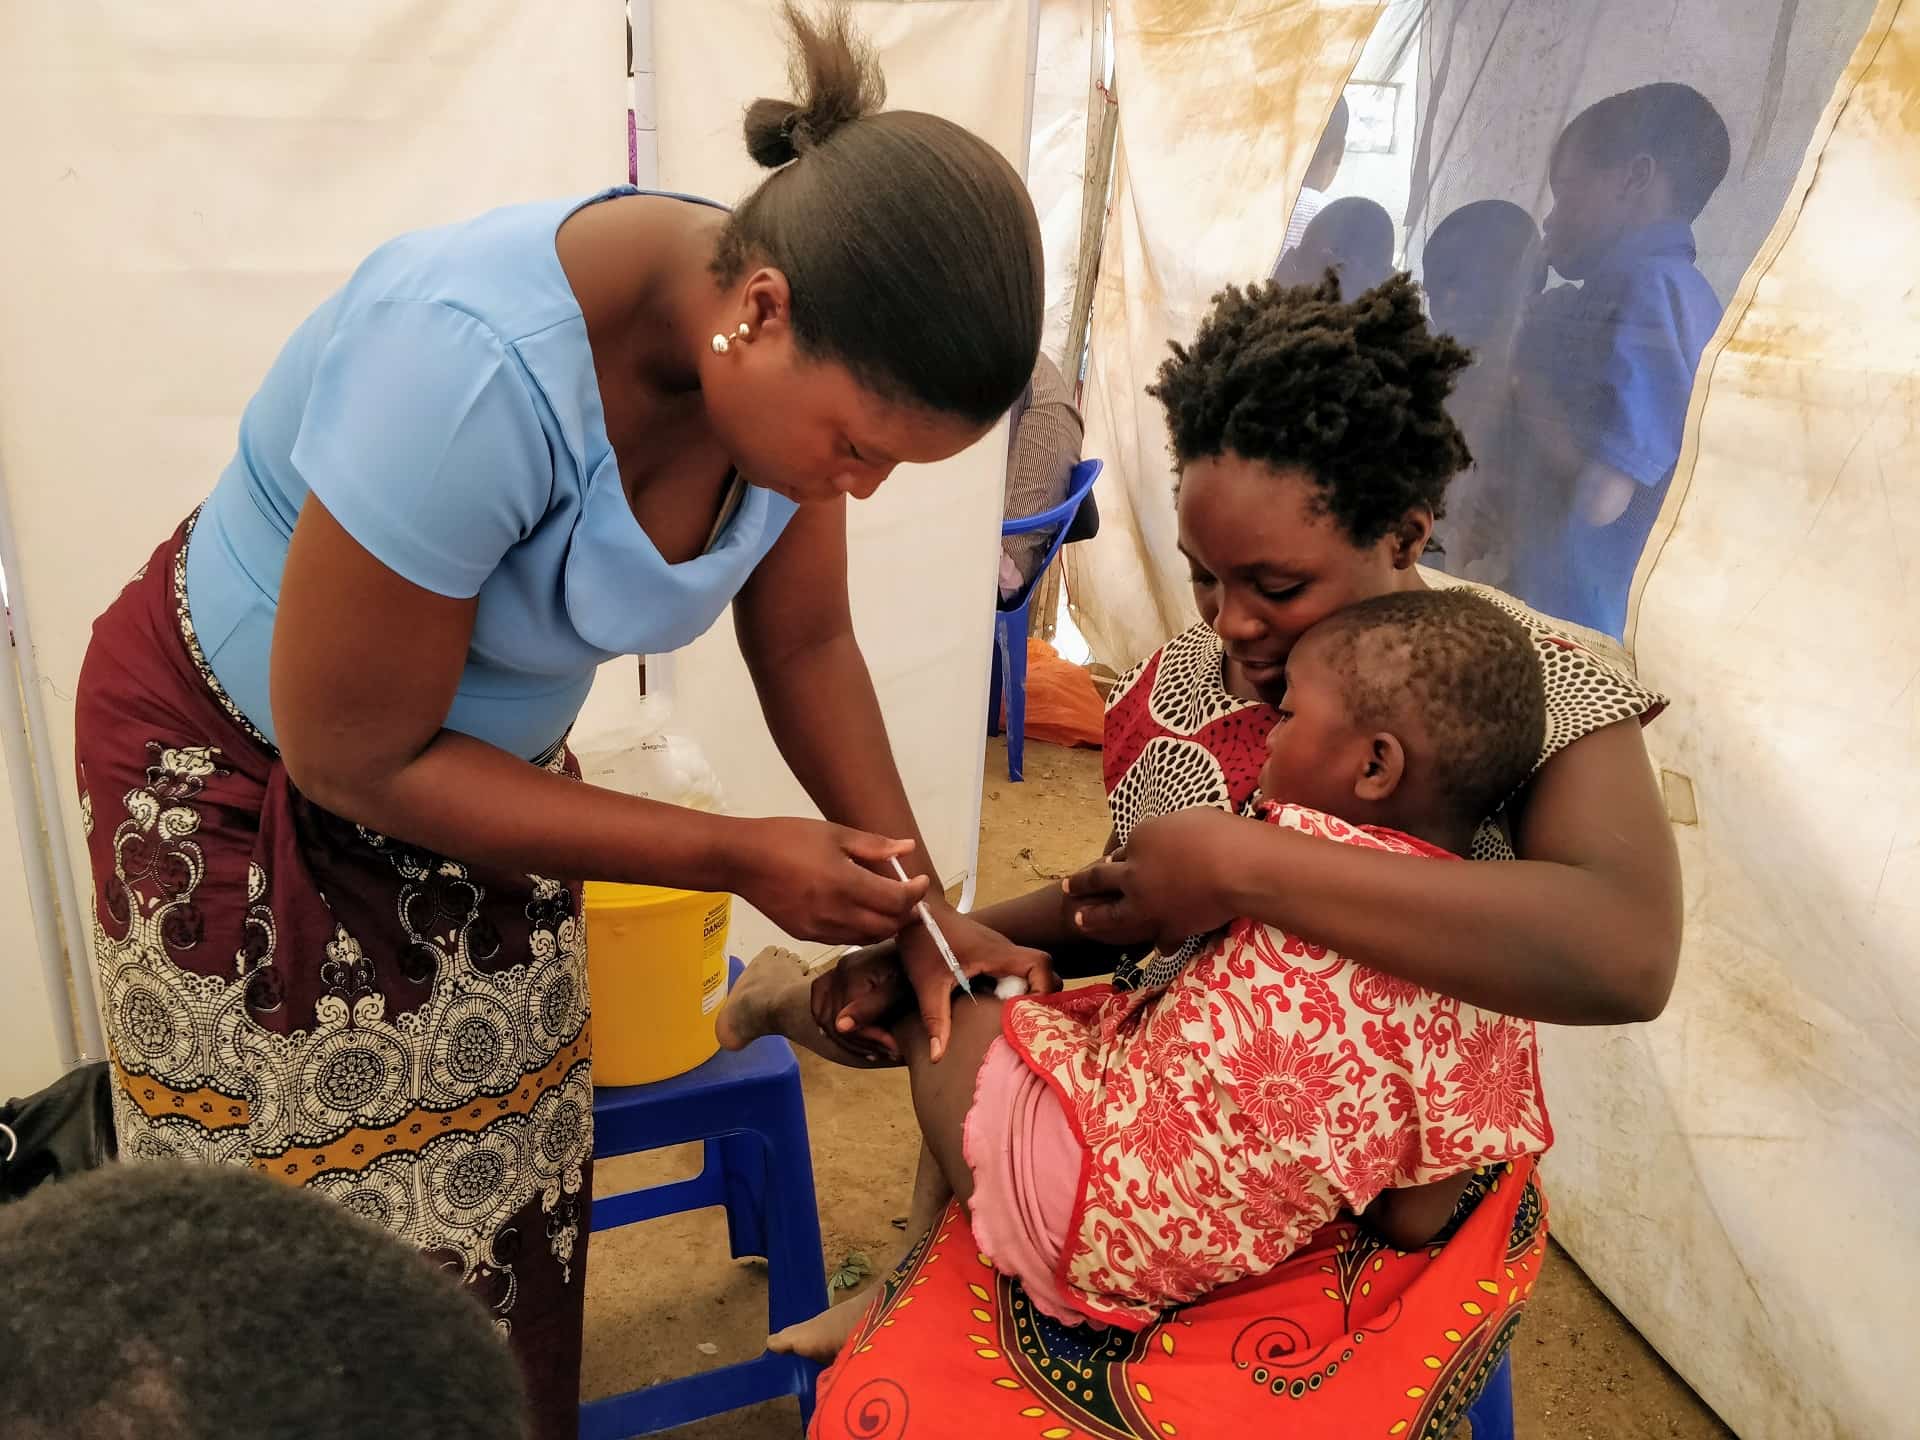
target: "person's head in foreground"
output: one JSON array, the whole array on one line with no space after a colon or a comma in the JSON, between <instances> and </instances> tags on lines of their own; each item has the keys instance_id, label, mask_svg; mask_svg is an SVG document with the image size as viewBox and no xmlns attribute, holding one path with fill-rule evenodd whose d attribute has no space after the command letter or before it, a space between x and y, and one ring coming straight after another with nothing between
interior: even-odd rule
<instances>
[{"instance_id":1,"label":"person's head in foreground","mask_svg":"<svg viewBox=\"0 0 1920 1440\"><path fill-rule=\"evenodd\" d=\"M1321 811L1353 823L1394 828L1450 850L1463 851L1483 818L1495 813L1526 782L1541 754L1546 725L1545 685L1532 641L1519 622L1468 590L1410 590L1358 603L1317 624L1292 649L1260 785L1264 799Z\"/></svg>"},{"instance_id":2,"label":"person's head in foreground","mask_svg":"<svg viewBox=\"0 0 1920 1440\"><path fill-rule=\"evenodd\" d=\"M796 101L758 99L745 116L746 145L756 162L775 171L726 219L710 265L724 298L711 353L702 355L698 375L710 424L744 477L802 502L869 496L899 463L929 463L956 453L986 433L1029 383L1038 351L1044 299L1041 235L1028 193L1015 169L987 142L945 119L912 111L880 111L886 84L870 47L854 32L841 6L816 23L789 0Z\"/></svg>"},{"instance_id":3,"label":"person's head in foreground","mask_svg":"<svg viewBox=\"0 0 1920 1440\"><path fill-rule=\"evenodd\" d=\"M480 1306L414 1250L328 1199L239 1169L205 1165L122 1163L38 1190L0 1211L0 1269L5 1295L0 1324L0 1440L353 1440L380 1435L422 1440L521 1440L527 1433L518 1372Z\"/></svg>"},{"instance_id":4,"label":"person's head in foreground","mask_svg":"<svg viewBox=\"0 0 1920 1440\"><path fill-rule=\"evenodd\" d=\"M1451 479L1470 463L1470 451L1445 406L1455 378L1471 359L1465 348L1428 328L1418 290L1404 274L1348 302L1332 282L1291 289L1270 283L1222 291L1190 345L1175 345L1150 392L1165 405L1178 480L1179 546L1189 561L1196 603L1228 653L1228 687L1244 697L1277 702L1286 689L1286 662L1296 640L1320 621L1356 602L1422 584L1414 568L1429 541Z\"/></svg>"},{"instance_id":5,"label":"person's head in foreground","mask_svg":"<svg viewBox=\"0 0 1920 1440\"><path fill-rule=\"evenodd\" d=\"M1471 346L1480 346L1517 321L1525 301L1541 292L1548 277L1538 228L1526 210L1505 200L1482 200L1455 209L1431 233L1422 251L1422 283L1435 327Z\"/></svg>"},{"instance_id":6,"label":"person's head in foreground","mask_svg":"<svg viewBox=\"0 0 1920 1440\"><path fill-rule=\"evenodd\" d=\"M1595 103L1570 121L1557 139L1550 159L1549 180L1554 203L1543 228L1547 259L1554 269L1569 280L1583 280L1631 233L1659 223L1691 224L1700 214L1730 169L1730 139L1724 120L1705 97L1687 85L1663 82L1626 91Z\"/></svg>"}]
</instances>

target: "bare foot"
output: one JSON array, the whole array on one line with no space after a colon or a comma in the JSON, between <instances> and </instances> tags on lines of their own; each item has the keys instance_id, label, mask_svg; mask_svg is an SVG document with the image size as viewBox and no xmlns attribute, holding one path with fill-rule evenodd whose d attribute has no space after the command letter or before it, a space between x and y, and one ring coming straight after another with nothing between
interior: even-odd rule
<instances>
[{"instance_id":1,"label":"bare foot","mask_svg":"<svg viewBox=\"0 0 1920 1440\"><path fill-rule=\"evenodd\" d=\"M794 987L807 984L799 955L780 947L767 947L749 963L731 989L715 1020L716 1035L722 1047L736 1052L767 1034L778 1033L782 1002L789 1001Z\"/></svg>"},{"instance_id":2,"label":"bare foot","mask_svg":"<svg viewBox=\"0 0 1920 1440\"><path fill-rule=\"evenodd\" d=\"M834 1362L859 1323L872 1299L872 1292L868 1291L841 1301L813 1318L781 1330L768 1338L767 1349L774 1353L793 1354L824 1366Z\"/></svg>"}]
</instances>

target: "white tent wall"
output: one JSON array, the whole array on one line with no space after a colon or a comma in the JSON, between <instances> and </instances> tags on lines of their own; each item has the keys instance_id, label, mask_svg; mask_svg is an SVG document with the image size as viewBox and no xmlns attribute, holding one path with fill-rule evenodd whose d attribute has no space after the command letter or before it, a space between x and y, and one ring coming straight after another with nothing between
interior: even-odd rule
<instances>
[{"instance_id":1,"label":"white tent wall","mask_svg":"<svg viewBox=\"0 0 1920 1440\"><path fill-rule=\"evenodd\" d=\"M1065 353L1079 266L1090 86L1090 60L1104 33L1104 0L1037 0L1040 25L1027 174L1043 233L1046 256L1046 317L1042 351L1064 367L1070 385L1076 377Z\"/></svg>"},{"instance_id":2,"label":"white tent wall","mask_svg":"<svg viewBox=\"0 0 1920 1440\"><path fill-rule=\"evenodd\" d=\"M23 850L14 820L14 776L0 767L0 841L0 934L6 938L0 949L0 1100L39 1089L57 1077L63 1056L37 954L34 918L26 883Z\"/></svg>"},{"instance_id":3,"label":"white tent wall","mask_svg":"<svg viewBox=\"0 0 1920 1440\"><path fill-rule=\"evenodd\" d=\"M1648 736L1671 793L1686 874L1689 935L1670 1012L1654 1025L1544 1036L1559 1143L1546 1168L1556 1231L1599 1285L1745 1440L1836 1440L1913 1431L1906 1381L1920 1318L1920 1221L1911 1200L1920 1172L1920 810L1920 593L1910 576L1920 533L1920 313L1905 277L1920 241L1920 0L1883 0L1857 49L1862 0L1785 7L1831 76L1852 52L1809 146L1762 160L1787 207L1713 239L1708 271L1733 301L1699 383L1666 523L1643 565L1635 648L1642 677L1677 700ZM1109 458L1101 537L1072 556L1075 610L1101 658L1125 664L1159 643L1192 613L1173 540L1162 417L1142 392L1169 339L1188 336L1218 285L1263 273L1308 153L1380 7L1300 0L1249 15L1231 3L1119 0L1120 157L1098 295L1088 406L1089 452ZM1687 44L1748 94L1780 53L1739 6L1649 4L1648 45ZM1820 76L1792 62L1781 76L1779 115L1821 108ZM1489 4L1492 19L1532 25L1532 7ZM1761 245L1750 266L1714 258ZM1746 131L1735 134L1735 175L1747 157Z\"/></svg>"},{"instance_id":4,"label":"white tent wall","mask_svg":"<svg viewBox=\"0 0 1920 1440\"><path fill-rule=\"evenodd\" d=\"M995 570L1006 451L1004 426L973 448L938 466L901 468L872 499L849 509L850 575L856 626L882 702L895 755L936 864L949 886L972 883L977 842ZM740 120L751 99L788 93L784 38L769 0L654 0L635 9L635 24L650 7L659 185L730 201L746 193L762 174L745 153ZM1032 34L1032 0L864 0L851 6L855 23L875 44L889 83L889 107L935 112L980 133L1022 170ZM816 813L771 744L730 628L722 626L674 658L672 730L699 738L732 807L744 813ZM636 742L634 669L630 661L606 668L575 736L589 775L616 785L628 775ZM734 948L744 952L780 937L771 923L742 905L736 917Z\"/></svg>"},{"instance_id":5,"label":"white tent wall","mask_svg":"<svg viewBox=\"0 0 1920 1440\"><path fill-rule=\"evenodd\" d=\"M592 190L625 177L623 41L619 0L537 8L507 1L359 0L301 8L211 0L156 6L18 0L0 8L0 173L12 223L0 228L0 267L10 279L0 303L0 463L11 491L21 570L8 576L15 604L28 606L56 755L71 763L73 691L92 620L164 535L207 493L232 453L239 411L288 333L373 247L402 230L459 218L517 200ZM7 935L20 938L0 975L9 1041L18 999L35 988L26 912L9 879L0 890ZM86 855L72 777L61 773L47 789L62 798L79 894L87 895Z\"/></svg>"},{"instance_id":6,"label":"white tent wall","mask_svg":"<svg viewBox=\"0 0 1920 1440\"><path fill-rule=\"evenodd\" d=\"M1650 564L1633 639L1642 677L1676 697L1674 709L1648 732L1654 756L1696 806L1700 823L1679 828L1688 899L1687 945L1673 1004L1659 1024L1624 1032L1558 1032L1546 1052L1560 1142L1549 1169L1556 1230L1605 1291L1745 1440L1819 1440L1914 1433L1911 1369L1920 1322L1920 1105L1920 674L1920 485L1920 311L1909 276L1920 242L1920 3L1884 3L1837 89L1796 195L1735 299L1694 399L1693 446L1668 505L1673 531Z\"/></svg>"},{"instance_id":7,"label":"white tent wall","mask_svg":"<svg viewBox=\"0 0 1920 1440\"><path fill-rule=\"evenodd\" d=\"M1121 98L1117 151L1093 319L1093 341L1084 399L1085 454L1107 461L1099 492L1102 532L1096 540L1064 551L1075 620L1099 659L1131 665L1188 622L1194 611L1174 531L1164 419L1144 393L1171 340L1190 338L1212 294L1225 283L1263 275L1270 268L1314 146L1344 82L1363 52L1381 6L1368 0L1286 0L1255 7L1228 0L1114 0L1116 86Z\"/></svg>"},{"instance_id":8,"label":"white tent wall","mask_svg":"<svg viewBox=\"0 0 1920 1440\"><path fill-rule=\"evenodd\" d=\"M658 178L658 144L654 65L652 50L652 0L627 0L632 52L631 102L634 114L632 182L643 188L655 188Z\"/></svg>"}]
</instances>

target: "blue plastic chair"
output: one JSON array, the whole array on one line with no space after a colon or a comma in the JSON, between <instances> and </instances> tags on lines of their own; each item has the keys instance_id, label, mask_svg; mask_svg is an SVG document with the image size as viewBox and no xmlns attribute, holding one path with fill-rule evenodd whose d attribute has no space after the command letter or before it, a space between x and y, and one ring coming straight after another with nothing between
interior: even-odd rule
<instances>
[{"instance_id":1,"label":"blue plastic chair","mask_svg":"<svg viewBox=\"0 0 1920 1440\"><path fill-rule=\"evenodd\" d=\"M1471 1428L1472 1440L1515 1440L1515 1429L1512 1387L1512 1359L1510 1350L1502 1358L1477 1399L1469 1408L1467 1417Z\"/></svg>"},{"instance_id":2,"label":"blue plastic chair","mask_svg":"<svg viewBox=\"0 0 1920 1440\"><path fill-rule=\"evenodd\" d=\"M690 1073L650 1085L600 1088L595 1092L596 1160L699 1141L704 1143L704 1169L691 1179L593 1199L591 1228L595 1232L711 1206L726 1208L732 1256L764 1256L768 1261L770 1331L819 1315L828 1305L821 1237L798 1063L787 1041L769 1036L738 1052L722 1052ZM810 1418L818 1367L797 1357L764 1353L756 1359L664 1382L581 1405L581 1440L625 1440L788 1395L800 1398L803 1428ZM733 959L730 976L737 981L742 965Z\"/></svg>"},{"instance_id":3,"label":"blue plastic chair","mask_svg":"<svg viewBox=\"0 0 1920 1440\"><path fill-rule=\"evenodd\" d=\"M996 608L995 654L990 681L989 735L1000 735L1003 695L1005 699L1009 781L1023 781L1027 641L1031 598L1063 544L1077 513L1103 469L1103 461L1092 459L1079 462L1070 473L1068 497L1059 505L1037 515L1004 521L1001 532L1003 538L1054 528L1056 532L1039 569L1015 599Z\"/></svg>"}]
</instances>

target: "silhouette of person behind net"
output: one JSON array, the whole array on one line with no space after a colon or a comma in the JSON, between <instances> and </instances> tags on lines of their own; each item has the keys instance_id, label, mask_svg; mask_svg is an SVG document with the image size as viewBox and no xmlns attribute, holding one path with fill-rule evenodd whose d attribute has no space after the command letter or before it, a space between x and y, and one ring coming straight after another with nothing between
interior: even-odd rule
<instances>
[{"instance_id":1,"label":"silhouette of person behind net","mask_svg":"<svg viewBox=\"0 0 1920 1440\"><path fill-rule=\"evenodd\" d=\"M1422 282L1435 328L1452 336L1473 351L1474 364L1457 379L1447 408L1467 439L1475 464L1448 489L1447 516L1435 526L1441 553L1429 561L1450 573L1504 588L1510 579L1516 532L1517 490L1526 477L1514 469L1510 396L1515 336L1530 304L1543 290L1548 275L1539 228L1525 209L1504 200L1480 200L1459 207L1438 224L1427 239L1421 255Z\"/></svg>"},{"instance_id":2,"label":"silhouette of person behind net","mask_svg":"<svg viewBox=\"0 0 1920 1440\"><path fill-rule=\"evenodd\" d=\"M1271 277L1284 285L1316 284L1330 269L1339 275L1343 297L1354 297L1384 282L1392 273L1397 231L1387 211L1376 202L1362 197L1348 197L1328 203L1309 224L1299 246L1282 257Z\"/></svg>"}]
</instances>

